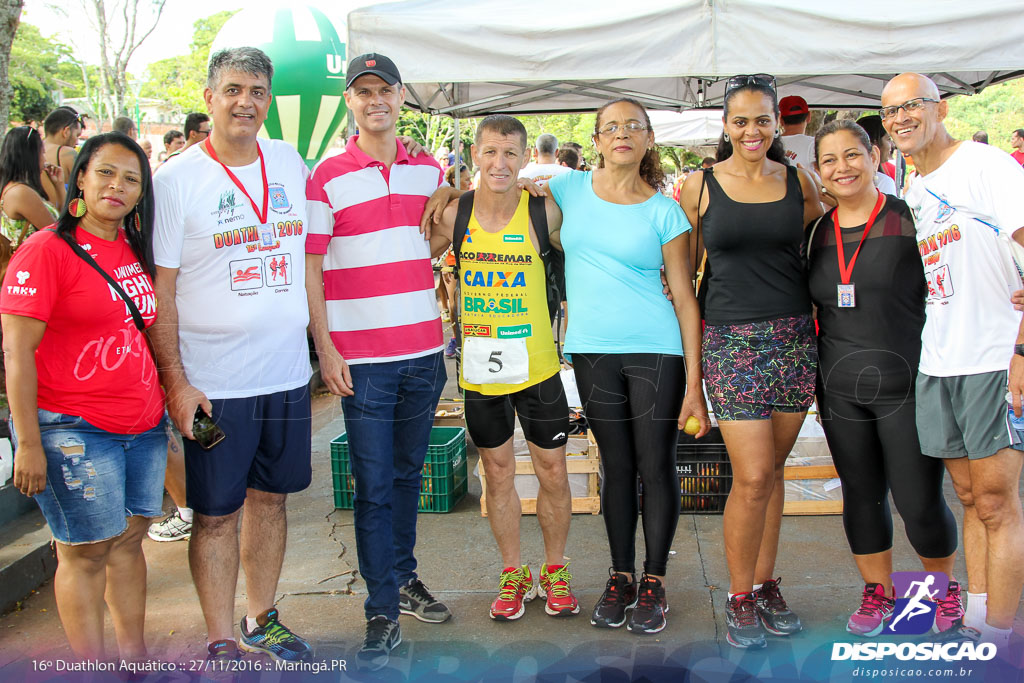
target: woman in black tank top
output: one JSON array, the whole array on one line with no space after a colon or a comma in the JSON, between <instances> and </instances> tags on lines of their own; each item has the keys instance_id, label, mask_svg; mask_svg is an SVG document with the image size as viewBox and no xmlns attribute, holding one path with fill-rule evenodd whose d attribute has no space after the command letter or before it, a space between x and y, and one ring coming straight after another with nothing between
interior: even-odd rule
<instances>
[{"instance_id":1,"label":"woman in black tank top","mask_svg":"<svg viewBox=\"0 0 1024 683\"><path fill-rule=\"evenodd\" d=\"M691 174L684 185L680 202L692 225L699 225L696 257L706 249L705 287L706 300L703 365L707 391L732 463L733 481L723 520L730 585L726 613L729 643L738 648L758 648L766 646L765 631L784 636L802 630L800 621L783 600L774 571L784 498L783 468L813 398L817 357L810 301L801 253L804 224L822 214L815 180L806 170L789 167L779 135L779 113L774 77L760 74L730 78L725 92L725 131L719 146L719 163L704 172Z\"/></svg>"}]
</instances>

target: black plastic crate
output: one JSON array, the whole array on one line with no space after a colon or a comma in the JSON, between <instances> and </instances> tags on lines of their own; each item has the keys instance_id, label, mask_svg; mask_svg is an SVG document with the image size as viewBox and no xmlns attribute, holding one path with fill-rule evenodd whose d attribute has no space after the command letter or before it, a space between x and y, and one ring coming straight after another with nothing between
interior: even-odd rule
<instances>
[{"instance_id":1,"label":"black plastic crate","mask_svg":"<svg viewBox=\"0 0 1024 683\"><path fill-rule=\"evenodd\" d=\"M726 448L719 429L714 426L710 432L699 440L682 432L679 433L676 461L676 471L680 482L681 504L681 513L690 514L722 514L732 483L732 471Z\"/></svg>"}]
</instances>

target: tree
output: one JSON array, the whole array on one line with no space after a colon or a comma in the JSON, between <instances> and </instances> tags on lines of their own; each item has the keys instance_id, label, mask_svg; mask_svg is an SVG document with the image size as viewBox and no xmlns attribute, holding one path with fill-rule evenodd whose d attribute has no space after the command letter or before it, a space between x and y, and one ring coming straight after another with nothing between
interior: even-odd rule
<instances>
[{"instance_id":1,"label":"tree","mask_svg":"<svg viewBox=\"0 0 1024 683\"><path fill-rule=\"evenodd\" d=\"M0 132L6 132L8 125L12 90L9 80L10 59L13 42L19 25L21 12L23 5L23 0L0 0Z\"/></svg>"},{"instance_id":2,"label":"tree","mask_svg":"<svg viewBox=\"0 0 1024 683\"><path fill-rule=\"evenodd\" d=\"M145 0L150 7L140 10L140 0L113 0L108 4L108 0L81 0L87 14L92 14L91 21L100 41L100 99L106 104L108 118L112 119L124 111L126 95L128 90L127 65L135 51L154 30L162 14L166 0Z\"/></svg>"},{"instance_id":3,"label":"tree","mask_svg":"<svg viewBox=\"0 0 1024 683\"><path fill-rule=\"evenodd\" d=\"M205 88L210 47L214 39L226 21L239 10L220 12L194 22L193 27L194 32L190 51L188 55L165 59L152 63L148 68L147 77L141 92L142 96L160 98L173 104L176 111L179 115L206 109L203 94Z\"/></svg>"},{"instance_id":4,"label":"tree","mask_svg":"<svg viewBox=\"0 0 1024 683\"><path fill-rule=\"evenodd\" d=\"M988 132L990 144L1006 151L1010 152L1009 139L1011 134L1015 129L1024 128L1024 81L1020 79L990 86L977 95L969 96L957 96L949 99L949 109L945 124L949 132L957 139L970 140L972 135L980 129Z\"/></svg>"}]
</instances>

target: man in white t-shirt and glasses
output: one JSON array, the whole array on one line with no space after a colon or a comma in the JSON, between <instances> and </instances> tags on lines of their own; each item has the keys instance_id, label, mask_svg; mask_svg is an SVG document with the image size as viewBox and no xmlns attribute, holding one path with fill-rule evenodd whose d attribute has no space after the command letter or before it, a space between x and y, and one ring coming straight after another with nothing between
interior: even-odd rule
<instances>
[{"instance_id":1,"label":"man in white t-shirt and glasses","mask_svg":"<svg viewBox=\"0 0 1024 683\"><path fill-rule=\"evenodd\" d=\"M968 581L968 600L964 617L936 639L993 642L1005 653L1024 583L1024 523L1018 491L1024 447L1009 418L1021 415L1024 392L1024 330L1010 297L1022 285L1007 240L1012 238L1024 245L1024 171L1005 152L976 142L953 140L943 125L948 106L931 80L917 73L904 73L891 80L883 90L881 116L885 128L902 154L911 155L920 177L909 187L906 200L913 212L929 291L916 391L917 423L923 454L943 459L964 509L964 542ZM1008 411L1007 388L1013 409Z\"/></svg>"},{"instance_id":2,"label":"man in white t-shirt and glasses","mask_svg":"<svg viewBox=\"0 0 1024 683\"><path fill-rule=\"evenodd\" d=\"M286 545L286 495L306 489L311 479L310 368L306 335L308 316L303 266L306 223L305 183L309 171L296 151L284 142L256 139L271 104L272 63L259 49L244 47L219 51L210 58L205 101L214 123L213 133L201 143L190 147L155 176L156 218L154 235L155 285L160 310L151 334L171 417L185 439L187 505L195 511L188 559L208 631L208 670L232 671L239 648L288 661L308 660L313 654L310 645L282 625L274 601ZM240 622L241 639L236 644L233 615L239 560L246 573L247 614ZM227 437L212 447L192 425L205 416L211 417Z\"/></svg>"}]
</instances>

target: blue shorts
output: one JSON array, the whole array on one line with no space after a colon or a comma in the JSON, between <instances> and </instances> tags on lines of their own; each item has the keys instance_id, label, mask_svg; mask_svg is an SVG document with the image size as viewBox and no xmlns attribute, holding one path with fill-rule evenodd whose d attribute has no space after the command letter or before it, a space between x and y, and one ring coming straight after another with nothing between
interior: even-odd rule
<instances>
[{"instance_id":1,"label":"blue shorts","mask_svg":"<svg viewBox=\"0 0 1024 683\"><path fill-rule=\"evenodd\" d=\"M205 450L192 439L184 439L187 505L195 511L206 516L222 516L232 514L243 505L248 488L273 493L286 494L304 490L311 483L311 410L309 388L305 385L295 389L246 398L212 400L212 417L227 437L210 450Z\"/></svg>"},{"instance_id":2,"label":"blue shorts","mask_svg":"<svg viewBox=\"0 0 1024 683\"><path fill-rule=\"evenodd\" d=\"M86 422L83 418L39 409L38 414L42 444L47 460L47 478L45 490L35 496L55 540L68 545L95 543L117 537L127 529L127 518L132 516L157 517L162 515L163 489L166 460L167 436L163 422L146 432L132 435L110 433ZM17 437L11 433L16 448Z\"/></svg>"}]
</instances>

